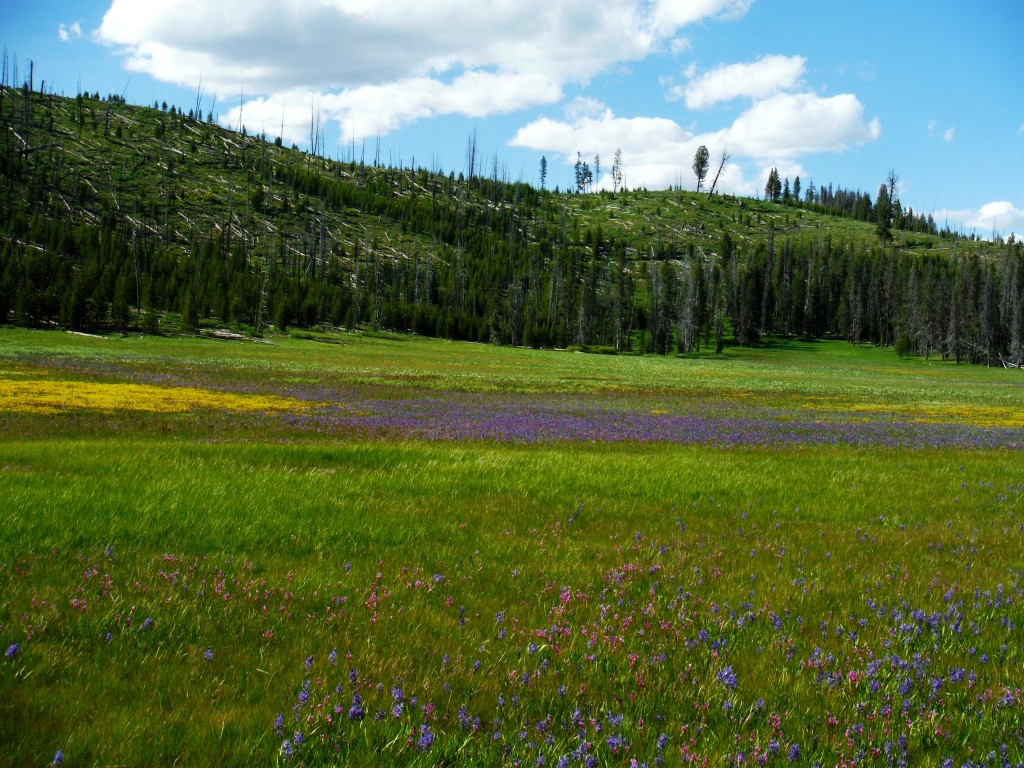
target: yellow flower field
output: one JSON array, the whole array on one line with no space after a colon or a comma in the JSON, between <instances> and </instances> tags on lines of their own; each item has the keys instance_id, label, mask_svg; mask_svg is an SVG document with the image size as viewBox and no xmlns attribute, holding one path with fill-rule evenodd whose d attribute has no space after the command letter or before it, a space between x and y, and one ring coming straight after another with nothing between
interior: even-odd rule
<instances>
[{"instance_id":1,"label":"yellow flower field","mask_svg":"<svg viewBox=\"0 0 1024 768\"><path fill-rule=\"evenodd\" d=\"M161 387L143 384L72 381L59 381L40 379L20 380L0 379L0 412L48 414L71 410L136 411L163 413L179 413L200 408L239 411L265 411L304 410L309 404L299 400L271 395L242 394L187 387Z\"/></svg>"}]
</instances>

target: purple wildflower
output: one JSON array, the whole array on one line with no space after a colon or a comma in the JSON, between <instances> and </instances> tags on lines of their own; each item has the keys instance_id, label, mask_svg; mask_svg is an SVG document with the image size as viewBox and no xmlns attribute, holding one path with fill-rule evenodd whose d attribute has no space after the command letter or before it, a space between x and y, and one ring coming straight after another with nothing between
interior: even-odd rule
<instances>
[{"instance_id":1,"label":"purple wildflower","mask_svg":"<svg viewBox=\"0 0 1024 768\"><path fill-rule=\"evenodd\" d=\"M357 692L353 694L352 703L348 711L348 719L354 721L361 721L365 716L365 711L362 705L360 694Z\"/></svg>"},{"instance_id":2,"label":"purple wildflower","mask_svg":"<svg viewBox=\"0 0 1024 768\"><path fill-rule=\"evenodd\" d=\"M425 751L429 750L435 738L428 725L425 723L420 726L420 735L415 745L415 748L420 751Z\"/></svg>"},{"instance_id":3,"label":"purple wildflower","mask_svg":"<svg viewBox=\"0 0 1024 768\"><path fill-rule=\"evenodd\" d=\"M204 653L204 657L207 662L212 662L213 658L213 653L212 648L207 648Z\"/></svg>"},{"instance_id":4,"label":"purple wildflower","mask_svg":"<svg viewBox=\"0 0 1024 768\"><path fill-rule=\"evenodd\" d=\"M5 653L5 657L9 659L14 658L17 654L19 650L19 643L12 643L7 649Z\"/></svg>"},{"instance_id":5,"label":"purple wildflower","mask_svg":"<svg viewBox=\"0 0 1024 768\"><path fill-rule=\"evenodd\" d=\"M61 765L64 761L64 754L62 750L58 749L54 757L52 765Z\"/></svg>"},{"instance_id":6,"label":"purple wildflower","mask_svg":"<svg viewBox=\"0 0 1024 768\"><path fill-rule=\"evenodd\" d=\"M737 688L737 678L731 666L726 666L716 674L716 680L725 687L731 690Z\"/></svg>"}]
</instances>

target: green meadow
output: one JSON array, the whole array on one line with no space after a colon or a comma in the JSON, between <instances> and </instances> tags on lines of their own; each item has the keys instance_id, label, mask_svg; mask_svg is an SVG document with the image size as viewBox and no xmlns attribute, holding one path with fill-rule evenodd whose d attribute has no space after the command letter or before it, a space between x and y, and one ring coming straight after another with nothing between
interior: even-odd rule
<instances>
[{"instance_id":1,"label":"green meadow","mask_svg":"<svg viewBox=\"0 0 1024 768\"><path fill-rule=\"evenodd\" d=\"M306 334L265 340L103 336L0 328L0 688L0 762L11 765L407 765L1011 765L1022 759L1024 733L1021 554L1024 550L1024 380L1020 371L900 359L890 350L828 341L771 340L760 348L689 357L589 355L367 334Z\"/></svg>"}]
</instances>

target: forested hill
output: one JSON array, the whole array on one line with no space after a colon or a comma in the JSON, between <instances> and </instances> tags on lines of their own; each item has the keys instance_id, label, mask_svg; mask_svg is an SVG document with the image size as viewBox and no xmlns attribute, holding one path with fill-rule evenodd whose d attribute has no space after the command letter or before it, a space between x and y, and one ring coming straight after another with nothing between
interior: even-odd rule
<instances>
[{"instance_id":1,"label":"forested hill","mask_svg":"<svg viewBox=\"0 0 1024 768\"><path fill-rule=\"evenodd\" d=\"M226 327L259 334L295 327L360 327L520 345L598 348L617 351L690 352L730 343L756 344L764 334L828 335L978 363L1024 363L1024 256L1019 242L986 242L936 230L935 223L884 197L826 187L765 201L682 191L551 192L504 179L498 159L481 158L471 137L464 171L444 174L417 167L383 167L350 158L339 162L283 145L279 139L227 131L201 115L172 106L139 107L97 94L65 98L33 89L0 88L0 322L79 329L166 331Z\"/></svg>"}]
</instances>

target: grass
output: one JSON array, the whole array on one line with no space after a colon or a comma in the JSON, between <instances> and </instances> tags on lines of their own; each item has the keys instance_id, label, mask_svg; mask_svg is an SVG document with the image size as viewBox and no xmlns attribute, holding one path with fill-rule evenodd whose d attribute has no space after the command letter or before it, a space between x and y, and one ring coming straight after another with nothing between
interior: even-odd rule
<instances>
[{"instance_id":1,"label":"grass","mask_svg":"<svg viewBox=\"0 0 1024 768\"><path fill-rule=\"evenodd\" d=\"M0 764L47 764L60 749L68 764L538 764L703 764L771 763L889 765L985 764L987 753L1017 755L1024 725L1017 631L1024 597L1017 555L1024 545L1020 448L895 448L880 444L698 444L663 441L453 439L316 431L266 415L269 398L293 398L315 412L324 392L410 407L426 394L465 409L478 397L486 408L556 398L568 404L598 398L609 414L691 407L714 410L712 424L726 424L737 407L779 422L808 409L839 429L880 416L855 409L883 401L904 410L894 425L910 430L920 415L989 429L982 416L1020 413L1021 388L1013 372L900 361L884 350L786 341L773 350L731 350L721 359L673 359L539 352L422 340L339 337L334 344L281 338L262 344L194 339L102 338L0 329L0 383L36 381L193 389L236 398L253 406L230 411L223 401L200 399L178 412L73 407L58 413L20 413L7 401L0 427L0 642Z\"/></svg>"}]
</instances>

